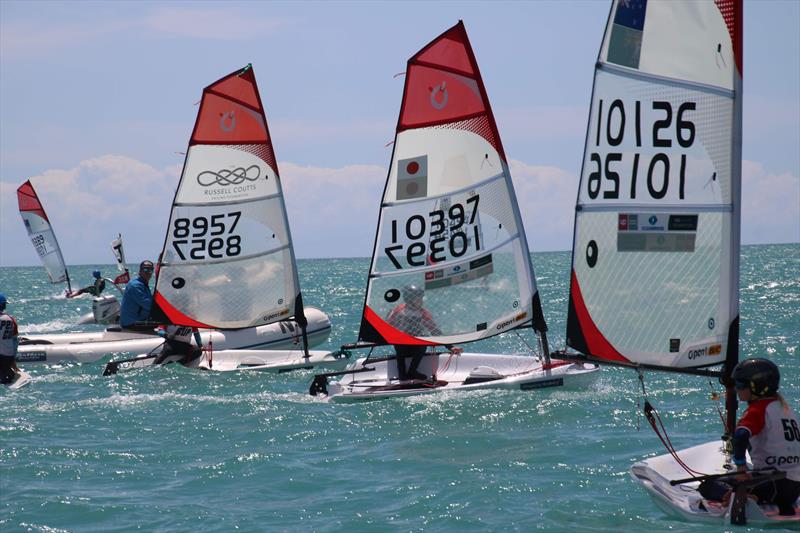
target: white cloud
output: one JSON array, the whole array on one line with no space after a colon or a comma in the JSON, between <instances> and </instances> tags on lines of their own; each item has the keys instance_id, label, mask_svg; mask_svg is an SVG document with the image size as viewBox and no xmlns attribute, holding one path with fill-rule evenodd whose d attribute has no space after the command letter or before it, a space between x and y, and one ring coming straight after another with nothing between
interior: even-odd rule
<instances>
[{"instance_id":1,"label":"white cloud","mask_svg":"<svg viewBox=\"0 0 800 533\"><path fill-rule=\"evenodd\" d=\"M102 263L111 262L112 257L108 244L121 231L126 243L127 257L131 259L151 257L159 251L163 240L170 206L178 180L179 168L175 166L159 169L130 158L118 155L106 155L83 161L73 168L49 170L31 179L52 224L68 264ZM9 231L0 244L0 265L39 264L18 215L15 192L18 185L0 181L2 193L0 208L0 221L3 227L19 228L15 231Z\"/></svg>"},{"instance_id":2,"label":"white cloud","mask_svg":"<svg viewBox=\"0 0 800 533\"><path fill-rule=\"evenodd\" d=\"M179 164L160 169L122 155L106 155L82 161L75 168L50 170L32 178L70 264L110 263L112 257L107 245L119 231L124 235L127 256L132 263L157 256L162 245L170 207L180 171ZM368 256L372 251L381 197L386 177L386 168L378 165L349 165L338 168L304 166L289 162L279 162L289 218L298 258ZM568 250L571 244L578 176L558 167L532 165L512 159L510 167L531 251ZM800 242L800 177L788 173L769 174L760 163L745 161L743 165L743 243ZM5 231L0 244L0 265L39 264L18 216L15 190L18 185L0 181L0 221Z\"/></svg>"}]
</instances>

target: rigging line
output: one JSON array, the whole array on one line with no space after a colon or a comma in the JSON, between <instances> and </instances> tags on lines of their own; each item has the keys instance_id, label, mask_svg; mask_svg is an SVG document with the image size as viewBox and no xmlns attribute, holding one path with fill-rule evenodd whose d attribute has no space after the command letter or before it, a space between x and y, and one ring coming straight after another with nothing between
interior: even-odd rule
<instances>
[{"instance_id":1,"label":"rigging line","mask_svg":"<svg viewBox=\"0 0 800 533\"><path fill-rule=\"evenodd\" d=\"M537 350L532 347L522 336L518 330L514 330L515 333L521 341L522 343L526 345L531 352L532 353L538 356Z\"/></svg>"},{"instance_id":2,"label":"rigging line","mask_svg":"<svg viewBox=\"0 0 800 533\"><path fill-rule=\"evenodd\" d=\"M723 427L725 429L725 433L729 433L726 420L724 415L720 406L719 400L720 396L718 392L714 388L713 382L709 379L708 383L711 390L711 398L714 402Z\"/></svg>"},{"instance_id":3,"label":"rigging line","mask_svg":"<svg viewBox=\"0 0 800 533\"><path fill-rule=\"evenodd\" d=\"M644 383L644 377L640 370L637 369L643 397L645 401L644 412L647 419L656 434L662 442L669 453L680 467L692 476L699 475L706 475L698 471L692 469L678 456L677 452L672 444L662 420L659 414L647 399L646 390Z\"/></svg>"}]
</instances>

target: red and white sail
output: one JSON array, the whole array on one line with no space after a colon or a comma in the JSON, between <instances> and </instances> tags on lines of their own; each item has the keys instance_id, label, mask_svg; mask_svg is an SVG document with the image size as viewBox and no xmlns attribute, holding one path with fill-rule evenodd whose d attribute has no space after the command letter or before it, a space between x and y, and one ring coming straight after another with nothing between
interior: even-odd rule
<instances>
[{"instance_id":1,"label":"red and white sail","mask_svg":"<svg viewBox=\"0 0 800 533\"><path fill-rule=\"evenodd\" d=\"M391 164L382 202L359 339L376 344L428 345L475 341L533 321L540 328L546 328L539 303L526 240L505 155L478 66L463 24L459 22L427 45L409 60ZM422 294L424 311L408 312L408 293Z\"/></svg>"},{"instance_id":2,"label":"red and white sail","mask_svg":"<svg viewBox=\"0 0 800 533\"><path fill-rule=\"evenodd\" d=\"M70 280L63 257L52 227L41 203L29 179L17 189L19 211L30 239L45 268L52 283L67 282L69 289Z\"/></svg>"},{"instance_id":3,"label":"red and white sail","mask_svg":"<svg viewBox=\"0 0 800 533\"><path fill-rule=\"evenodd\" d=\"M302 323L304 318L293 248L277 166L265 115L252 68L248 65L208 86L204 90L178 188L174 199L154 293L154 319L180 325L214 328L238 328L260 326L295 316Z\"/></svg>"},{"instance_id":4,"label":"red and white sail","mask_svg":"<svg viewBox=\"0 0 800 533\"><path fill-rule=\"evenodd\" d=\"M732 0L675 1L667 0L618 0L613 2L597 64L576 210L567 337L568 346L597 359L669 367L701 367L724 362L738 342L738 271L740 216L742 47L741 2Z\"/></svg>"}]
</instances>

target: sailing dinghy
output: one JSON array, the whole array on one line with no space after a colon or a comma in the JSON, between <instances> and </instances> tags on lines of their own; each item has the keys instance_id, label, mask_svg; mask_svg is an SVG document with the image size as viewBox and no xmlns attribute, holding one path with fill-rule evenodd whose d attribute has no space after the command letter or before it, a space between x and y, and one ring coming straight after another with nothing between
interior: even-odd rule
<instances>
[{"instance_id":1,"label":"sailing dinghy","mask_svg":"<svg viewBox=\"0 0 800 533\"><path fill-rule=\"evenodd\" d=\"M729 506L704 499L696 489L704 476L732 472L730 437L736 422L737 401L730 374L738 361L742 108L742 0L709 0L689 2L653 0L613 1L596 67L584 157L576 210L566 344L582 354L577 360L632 367L638 371L653 370L716 377L728 388L723 438L675 452L667 438L662 437L671 453L635 463L630 472L665 512L693 521L784 526L800 521L800 506L795 517L778 516L775 506L759 506L747 498L732 498ZM652 426L657 427L657 418L648 402L645 409Z\"/></svg>"},{"instance_id":2,"label":"sailing dinghy","mask_svg":"<svg viewBox=\"0 0 800 533\"><path fill-rule=\"evenodd\" d=\"M292 320L297 326L298 344L287 349L253 350L227 348L223 350L214 341L212 351L184 365L220 371L245 370L281 371L341 364L342 355L322 351L309 351L309 326L299 285L296 263L280 179L267 122L252 65L219 79L204 89L182 174L173 202L166 236L157 271L151 319L159 323L218 331L226 335L245 329L252 329ZM108 374L120 369L139 368L155 362L157 355L145 354L122 365L119 361L109 362L104 373Z\"/></svg>"},{"instance_id":3,"label":"sailing dinghy","mask_svg":"<svg viewBox=\"0 0 800 533\"><path fill-rule=\"evenodd\" d=\"M384 191L358 340L351 348L397 345L434 348L422 357L418 370L426 379L407 379L399 370L397 356L361 358L344 371L318 375L311 387L311 394L325 394L336 402L396 397L444 391L495 388L526 390L566 385L586 380L598 367L592 364L577 364L549 359L545 322L533 273L526 239L504 151L485 89L462 21L428 44L409 60L390 170ZM436 347L472 342L514 330L530 328L537 334L541 352L538 356L444 352ZM340 381L328 384L328 378L340 376Z\"/></svg>"},{"instance_id":4,"label":"sailing dinghy","mask_svg":"<svg viewBox=\"0 0 800 533\"><path fill-rule=\"evenodd\" d=\"M71 292L71 283L68 271L62 253L51 224L42 204L30 180L26 180L17 190L18 205L20 214L29 236L32 244L44 266L52 283L67 282L67 293ZM77 324L101 323L108 324L117 322L119 314L119 303L116 297L112 295L106 295L93 298L93 311L83 316L78 320Z\"/></svg>"},{"instance_id":5,"label":"sailing dinghy","mask_svg":"<svg viewBox=\"0 0 800 533\"><path fill-rule=\"evenodd\" d=\"M46 270L51 283L61 283L66 282L68 291L71 291L71 284L64 258L49 219L39 198L29 179L17 189L18 206L20 214L31 242Z\"/></svg>"}]
</instances>

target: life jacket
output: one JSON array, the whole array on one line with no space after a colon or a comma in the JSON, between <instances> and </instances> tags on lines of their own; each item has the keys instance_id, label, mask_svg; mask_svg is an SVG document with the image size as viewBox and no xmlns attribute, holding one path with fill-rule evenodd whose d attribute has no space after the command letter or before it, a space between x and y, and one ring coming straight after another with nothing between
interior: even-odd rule
<instances>
[{"instance_id":1,"label":"life jacket","mask_svg":"<svg viewBox=\"0 0 800 533\"><path fill-rule=\"evenodd\" d=\"M4 312L0 312L0 356L10 357L14 357L16 354L18 331L18 326L14 317L3 311Z\"/></svg>"},{"instance_id":2,"label":"life jacket","mask_svg":"<svg viewBox=\"0 0 800 533\"><path fill-rule=\"evenodd\" d=\"M781 402L774 397L757 400L750 402L744 415L737 424L737 428L746 428L750 433L750 456L755 469L774 467L787 473L787 479L800 482L800 425L796 416L791 409L785 410Z\"/></svg>"}]
</instances>

